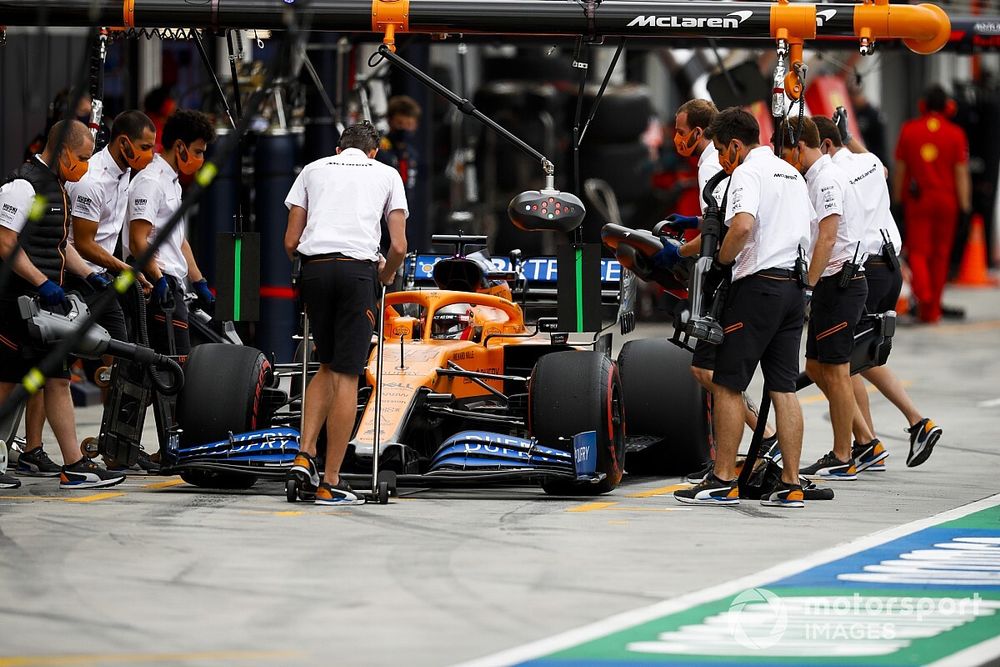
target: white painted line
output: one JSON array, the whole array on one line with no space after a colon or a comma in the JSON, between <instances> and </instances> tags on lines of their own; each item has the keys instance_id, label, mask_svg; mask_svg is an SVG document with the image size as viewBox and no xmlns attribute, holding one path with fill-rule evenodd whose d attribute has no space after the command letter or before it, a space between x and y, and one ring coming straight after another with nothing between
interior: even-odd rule
<instances>
[{"instance_id":1,"label":"white painted line","mask_svg":"<svg viewBox=\"0 0 1000 667\"><path fill-rule=\"evenodd\" d=\"M958 519L981 510L1000 505L1000 493L975 502L922 519L888 529L790 561L779 564L757 573L645 607L615 615L575 629L488 656L459 664L454 667L502 667L542 657L687 608L764 585L888 542L938 524ZM1000 650L1000 638L984 642L963 652L981 650L992 656L991 650ZM968 661L946 664L965 665L976 663Z\"/></svg>"},{"instance_id":2,"label":"white painted line","mask_svg":"<svg viewBox=\"0 0 1000 667\"><path fill-rule=\"evenodd\" d=\"M980 402L976 405L980 408L987 408L1000 407L1000 398L994 399Z\"/></svg>"}]
</instances>

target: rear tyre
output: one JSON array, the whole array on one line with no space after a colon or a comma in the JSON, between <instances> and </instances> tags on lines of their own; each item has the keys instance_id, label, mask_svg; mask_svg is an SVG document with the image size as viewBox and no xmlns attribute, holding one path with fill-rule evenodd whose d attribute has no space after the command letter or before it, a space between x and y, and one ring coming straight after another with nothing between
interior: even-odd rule
<instances>
[{"instance_id":1,"label":"rear tyre","mask_svg":"<svg viewBox=\"0 0 1000 667\"><path fill-rule=\"evenodd\" d=\"M227 439L230 433L238 434L267 426L266 415L260 414L263 390L270 385L272 372L270 363L262 352L254 348L243 346L215 343L200 345L193 349L184 367L185 385L178 398L177 423L183 429L182 444L189 445L209 443Z\"/></svg>"},{"instance_id":2,"label":"rear tyre","mask_svg":"<svg viewBox=\"0 0 1000 667\"><path fill-rule=\"evenodd\" d=\"M224 490L243 490L251 488L257 481L256 475L231 472L224 472L208 470L190 470L180 473L181 479L187 483L197 487Z\"/></svg>"},{"instance_id":3,"label":"rear tyre","mask_svg":"<svg viewBox=\"0 0 1000 667\"><path fill-rule=\"evenodd\" d=\"M544 445L560 449L568 446L558 438L571 438L580 432L597 431L597 472L605 474L604 480L596 484L559 480L545 481L542 486L546 493L561 495L594 495L607 493L615 489L621 481L624 469L625 415L621 384L616 364L604 354L588 351L565 351L551 353L540 358L533 370L529 387L529 428L536 439Z\"/></svg>"},{"instance_id":4,"label":"rear tyre","mask_svg":"<svg viewBox=\"0 0 1000 667\"><path fill-rule=\"evenodd\" d=\"M691 353L663 339L648 339L627 342L622 348L618 360L630 433L635 436L652 436L661 440L639 452L629 454L629 472L638 475L669 475L686 474L704 466L710 458L708 410L704 391L690 373Z\"/></svg>"}]
</instances>

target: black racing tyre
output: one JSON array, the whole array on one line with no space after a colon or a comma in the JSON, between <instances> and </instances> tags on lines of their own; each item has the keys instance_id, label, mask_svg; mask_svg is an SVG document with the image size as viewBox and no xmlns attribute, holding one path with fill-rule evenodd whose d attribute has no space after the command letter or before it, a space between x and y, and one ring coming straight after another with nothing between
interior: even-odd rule
<instances>
[{"instance_id":1,"label":"black racing tyre","mask_svg":"<svg viewBox=\"0 0 1000 667\"><path fill-rule=\"evenodd\" d=\"M618 87L609 87L601 100L596 113L587 130L584 145L589 144L639 143L639 137L645 132L654 113L648 90L642 86L630 84ZM584 98L581 124L588 117L599 87L593 86L588 88ZM571 113L575 113L576 97L570 97Z\"/></svg>"},{"instance_id":2,"label":"black racing tyre","mask_svg":"<svg viewBox=\"0 0 1000 667\"><path fill-rule=\"evenodd\" d=\"M225 490L243 490L251 488L257 482L257 476L249 474L208 470L190 470L180 473L181 479L187 483L200 488L205 488Z\"/></svg>"},{"instance_id":3,"label":"black racing tyre","mask_svg":"<svg viewBox=\"0 0 1000 667\"><path fill-rule=\"evenodd\" d=\"M610 492L620 484L624 470L625 416L621 385L616 364L604 354L590 351L563 351L548 354L540 358L533 369L529 386L529 428L533 436L544 445L561 449L567 448L558 438L569 438L581 432L596 430L598 442L597 470L606 477L598 484L551 480L542 484L547 493L558 495L595 495Z\"/></svg>"},{"instance_id":4,"label":"black racing tyre","mask_svg":"<svg viewBox=\"0 0 1000 667\"><path fill-rule=\"evenodd\" d=\"M286 498L287 502L292 503L299 501L299 482L294 477L290 477L285 484Z\"/></svg>"},{"instance_id":5,"label":"black racing tyre","mask_svg":"<svg viewBox=\"0 0 1000 667\"><path fill-rule=\"evenodd\" d=\"M629 472L638 475L666 475L685 474L704 466L710 458L708 410L704 391L690 373L691 353L662 338L628 341L623 347L618 358L630 435L658 437L661 441L629 456Z\"/></svg>"},{"instance_id":6,"label":"black racing tyre","mask_svg":"<svg viewBox=\"0 0 1000 667\"><path fill-rule=\"evenodd\" d=\"M226 439L230 432L236 434L267 427L260 414L263 389L271 384L272 366L263 353L254 348L228 344L205 344L193 348L184 367L185 385L179 396L176 415L178 424L183 430L182 440L185 445L208 443Z\"/></svg>"},{"instance_id":7,"label":"black racing tyre","mask_svg":"<svg viewBox=\"0 0 1000 667\"><path fill-rule=\"evenodd\" d=\"M621 203L634 202L650 195L652 191L651 173L646 169L649 160L647 147L638 142L633 143L584 145L581 149L580 162L581 177L585 180L595 178L607 181Z\"/></svg>"}]
</instances>

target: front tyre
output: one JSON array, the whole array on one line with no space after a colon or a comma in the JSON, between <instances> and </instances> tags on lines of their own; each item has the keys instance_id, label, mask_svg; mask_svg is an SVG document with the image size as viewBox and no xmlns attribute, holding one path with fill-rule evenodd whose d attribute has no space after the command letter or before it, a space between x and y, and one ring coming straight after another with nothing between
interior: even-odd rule
<instances>
[{"instance_id":1,"label":"front tyre","mask_svg":"<svg viewBox=\"0 0 1000 667\"><path fill-rule=\"evenodd\" d=\"M540 358L533 370L529 386L529 430L541 444L558 449L567 450L566 440L582 432L597 431L597 471L605 476L599 483L579 482L557 479L547 481L541 484L546 493L558 495L597 495L613 491L621 481L624 469L625 437L625 416L621 385L616 364L604 354L590 351L565 351L551 353Z\"/></svg>"}]
</instances>

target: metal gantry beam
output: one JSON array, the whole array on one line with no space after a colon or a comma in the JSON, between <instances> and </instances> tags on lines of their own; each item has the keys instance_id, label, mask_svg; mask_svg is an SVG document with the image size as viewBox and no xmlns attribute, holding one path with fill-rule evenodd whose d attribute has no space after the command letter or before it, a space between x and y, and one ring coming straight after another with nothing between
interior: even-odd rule
<instances>
[{"instance_id":1,"label":"metal gantry beam","mask_svg":"<svg viewBox=\"0 0 1000 667\"><path fill-rule=\"evenodd\" d=\"M783 29L793 38L870 38L903 38L908 47L923 54L936 51L947 42L951 27L946 13L935 5L893 5L883 0L858 5L748 2L681 2L565 0L307 0L203 0L195 3L175 0L1 0L0 13L4 25L175 27L215 29L236 28L281 28L283 9L295 3L308 29L347 32L426 33L482 33L500 35L565 35L647 37L750 38L777 39Z\"/></svg>"}]
</instances>

